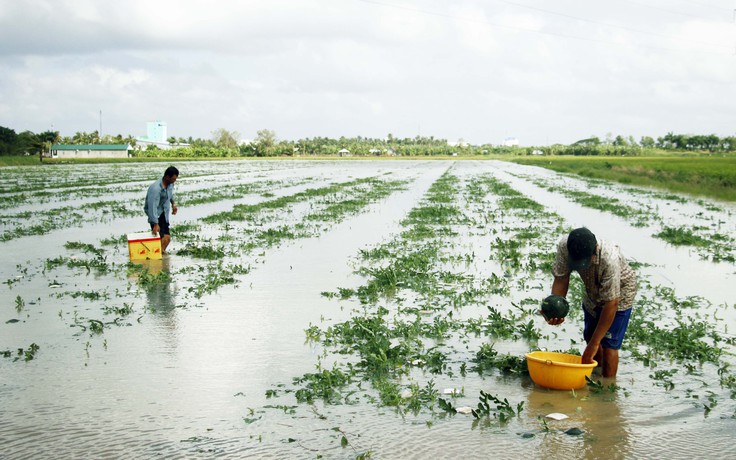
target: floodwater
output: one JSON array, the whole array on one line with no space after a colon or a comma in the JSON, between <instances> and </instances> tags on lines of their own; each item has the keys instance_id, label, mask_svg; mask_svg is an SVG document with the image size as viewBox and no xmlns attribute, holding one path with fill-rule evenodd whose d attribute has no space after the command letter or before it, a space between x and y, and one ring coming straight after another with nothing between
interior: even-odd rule
<instances>
[{"instance_id":1,"label":"floodwater","mask_svg":"<svg viewBox=\"0 0 736 460\"><path fill-rule=\"evenodd\" d=\"M389 241L402 231L401 222L437 179L448 170L462 182L484 175L498 178L558 215L567 227L586 225L597 234L620 243L626 255L642 264L639 277L652 286L671 288L679 298L694 296L705 301L695 315L709 320L724 338L736 335L736 305L732 296L736 269L733 263L704 261L694 250L672 247L653 237L657 227L636 227L618 217L584 207L532 183L531 178L585 186L573 179L544 170L492 161L237 161L181 163L176 189L181 196L179 214L172 219L173 228L195 223L203 238L226 242L252 227L300 223L319 202L310 200L256 222L234 222L232 231L201 219L241 203L253 204L336 183L371 177L407 181L403 188L336 222L315 225L313 234L226 258L250 268L213 292L196 297L191 289L204 282L198 267L212 271L222 270L177 253L192 241L176 237L164 260L143 262L151 274L170 274L150 288L140 287L140 273L127 267L128 251L121 235L146 229L143 215L101 215L93 211L81 225L65 225L63 215L54 218L57 226L46 233L0 242L0 352L8 350L12 356L0 358L0 458L352 458L367 452L374 458L735 458L736 400L718 384L718 368L708 363L686 373L681 362L660 359L660 369L678 368L668 389L650 376L656 371L622 350L616 391L596 394L586 388L573 392L544 390L526 378L412 373L415 383L433 382L437 389L462 388L462 395L453 398L454 407L477 405L480 389L525 408L508 423L474 423L473 416L426 411L404 414L361 397L353 404L297 403L292 392L293 379L342 359L306 339L305 330L314 324L322 328L345 321L363 307L356 301L331 299L320 294L366 282L356 271L358 252ZM22 211L42 212L66 206L88 207L94 201L116 199L132 210L140 206L147 187L168 165L147 163L138 165L55 166L44 170L45 183L30 169L1 170L4 199L29 194L18 205L1 207L3 230L23 224ZM499 262L490 259L489 241L519 223L499 217L484 228L465 228L447 240L447 250L477 255L465 269L468 273L481 274L499 270ZM714 213L723 234L736 236L736 209L732 204L688 201L662 213L668 225L690 225L696 217ZM557 329L538 319L535 325L547 335L533 347L565 349L582 341L579 320L572 318ZM501 310L525 298L544 298L552 280L533 275L506 297L487 300ZM273 181L254 193L188 207L185 197L212 190ZM108 272L53 263L55 258L76 262L90 256L81 249L64 244L81 241L103 249ZM452 363L471 362L475 345L495 341L482 335L471 342L448 340ZM522 355L531 345L521 341L497 341L496 350ZM477 317L487 310L474 304L458 312L458 317ZM609 192L625 199L631 189L611 184ZM736 366L733 346L727 346L722 362ZM16 350L27 351L33 342L40 348L29 361ZM570 416L564 421L542 420L553 411ZM34 196L31 189L54 191L53 198ZM579 427L584 434L572 437L562 431ZM560 235L544 235L544 243L551 245ZM105 325L101 332L92 331L95 320ZM384 300L389 309L397 306L392 299ZM643 290L641 296L652 295L654 287ZM403 306L414 300L408 293ZM657 320L667 325L667 314Z\"/></svg>"}]
</instances>

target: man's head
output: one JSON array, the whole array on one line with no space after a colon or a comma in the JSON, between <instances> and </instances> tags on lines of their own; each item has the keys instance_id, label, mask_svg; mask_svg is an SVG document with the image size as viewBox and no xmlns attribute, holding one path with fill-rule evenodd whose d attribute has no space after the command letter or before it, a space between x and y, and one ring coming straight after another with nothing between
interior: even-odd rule
<instances>
[{"instance_id":1,"label":"man's head","mask_svg":"<svg viewBox=\"0 0 736 460\"><path fill-rule=\"evenodd\" d=\"M569 257L569 265L572 270L582 270L587 268L591 265L592 256L596 253L597 241L595 236L588 228L582 227L572 230L568 236L567 242L567 246Z\"/></svg>"},{"instance_id":2,"label":"man's head","mask_svg":"<svg viewBox=\"0 0 736 460\"><path fill-rule=\"evenodd\" d=\"M166 169L164 173L163 180L166 184L166 185L174 183L178 177L179 173L178 169L175 166L171 166Z\"/></svg>"}]
</instances>

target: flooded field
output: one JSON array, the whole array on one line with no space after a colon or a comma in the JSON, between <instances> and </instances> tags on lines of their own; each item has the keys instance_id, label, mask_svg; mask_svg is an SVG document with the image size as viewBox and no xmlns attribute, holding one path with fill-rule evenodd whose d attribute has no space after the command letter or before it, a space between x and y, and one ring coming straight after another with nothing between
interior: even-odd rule
<instances>
[{"instance_id":1,"label":"flooded field","mask_svg":"<svg viewBox=\"0 0 736 460\"><path fill-rule=\"evenodd\" d=\"M586 181L537 168L490 161L225 161L180 163L176 188L179 213L172 217L172 245L163 260L129 264L125 234L147 230L142 204L148 184L160 177L168 164L87 165L0 169L0 187L0 456L10 458L593 458L736 458L736 304L732 290L736 279L736 207L731 204L597 181ZM592 383L577 391L550 391L535 386L527 375L524 354L534 349L583 352L582 313L576 306L562 326L548 326L536 312L552 283L551 266L557 241L572 228L584 225L603 238L618 242L639 273L639 291L615 381L594 374ZM578 306L583 288L574 274L569 299ZM569 416L560 422L544 417L552 412Z\"/></svg>"}]
</instances>

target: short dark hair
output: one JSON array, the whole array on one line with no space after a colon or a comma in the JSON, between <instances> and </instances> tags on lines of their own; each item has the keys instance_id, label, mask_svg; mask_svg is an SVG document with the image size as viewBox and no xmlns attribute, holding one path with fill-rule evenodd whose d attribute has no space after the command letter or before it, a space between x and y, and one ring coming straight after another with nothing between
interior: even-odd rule
<instances>
[{"instance_id":1,"label":"short dark hair","mask_svg":"<svg viewBox=\"0 0 736 460\"><path fill-rule=\"evenodd\" d=\"M179 175L179 171L176 167L172 166L171 166L167 168L164 173L164 177L170 177L177 176Z\"/></svg>"}]
</instances>

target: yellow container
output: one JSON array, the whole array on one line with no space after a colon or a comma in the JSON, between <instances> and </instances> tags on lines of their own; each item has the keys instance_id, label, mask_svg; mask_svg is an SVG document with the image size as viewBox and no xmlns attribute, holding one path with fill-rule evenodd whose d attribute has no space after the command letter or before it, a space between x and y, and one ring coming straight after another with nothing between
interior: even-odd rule
<instances>
[{"instance_id":1,"label":"yellow container","mask_svg":"<svg viewBox=\"0 0 736 460\"><path fill-rule=\"evenodd\" d=\"M590 376L593 370L598 365L595 360L590 364L582 364L582 357L570 354L553 352L535 351L526 354L528 369L531 377L535 384L551 389L564 390L568 390L581 388L586 385L586 377Z\"/></svg>"},{"instance_id":2,"label":"yellow container","mask_svg":"<svg viewBox=\"0 0 736 460\"><path fill-rule=\"evenodd\" d=\"M160 237L156 236L150 232L144 232L140 233L132 233L127 235L130 260L162 259L161 241Z\"/></svg>"}]
</instances>

